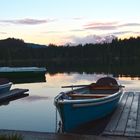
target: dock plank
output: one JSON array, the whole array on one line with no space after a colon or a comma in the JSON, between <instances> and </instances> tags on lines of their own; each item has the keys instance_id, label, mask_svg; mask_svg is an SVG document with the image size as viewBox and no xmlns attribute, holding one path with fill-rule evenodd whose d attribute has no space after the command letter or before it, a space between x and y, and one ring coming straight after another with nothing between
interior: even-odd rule
<instances>
[{"instance_id":1,"label":"dock plank","mask_svg":"<svg viewBox=\"0 0 140 140\"><path fill-rule=\"evenodd\" d=\"M125 134L123 135L128 136L135 136L136 127L137 117L138 103L139 99L139 95L140 94L136 93L134 95L133 101L131 107L131 109L129 115L127 124L125 132Z\"/></svg>"},{"instance_id":2,"label":"dock plank","mask_svg":"<svg viewBox=\"0 0 140 140\"><path fill-rule=\"evenodd\" d=\"M128 116L130 111L131 105L133 100L134 92L130 92L125 105L124 109L122 113L119 121L114 133L116 135L124 135L127 123L128 119Z\"/></svg>"},{"instance_id":3,"label":"dock plank","mask_svg":"<svg viewBox=\"0 0 140 140\"><path fill-rule=\"evenodd\" d=\"M120 105L114 113L110 121L106 127L103 133L103 135L108 135L116 136L114 135L121 136L127 136L135 138L138 137L139 139L140 135L140 92L127 92L123 95L122 99L120 103L123 103L124 106Z\"/></svg>"},{"instance_id":4,"label":"dock plank","mask_svg":"<svg viewBox=\"0 0 140 140\"><path fill-rule=\"evenodd\" d=\"M102 133L106 134L104 135L109 134L113 134L115 129L116 129L118 122L123 111L125 105L130 92L124 92L124 94L123 94L118 106L111 118L110 122L109 123L105 129L106 130Z\"/></svg>"},{"instance_id":5,"label":"dock plank","mask_svg":"<svg viewBox=\"0 0 140 140\"><path fill-rule=\"evenodd\" d=\"M140 137L140 101L139 102L138 104L137 117L136 131L135 134L136 132L135 136L137 137ZM140 92L137 92L138 95L139 93L139 99L140 100L140 96Z\"/></svg>"}]
</instances>

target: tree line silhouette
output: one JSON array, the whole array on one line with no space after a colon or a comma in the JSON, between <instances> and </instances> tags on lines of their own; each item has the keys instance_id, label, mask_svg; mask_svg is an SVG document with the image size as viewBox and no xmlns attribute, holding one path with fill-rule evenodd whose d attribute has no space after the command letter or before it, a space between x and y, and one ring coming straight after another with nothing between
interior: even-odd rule
<instances>
[{"instance_id":1,"label":"tree line silhouette","mask_svg":"<svg viewBox=\"0 0 140 140\"><path fill-rule=\"evenodd\" d=\"M113 43L93 44L88 44L82 45L80 44L76 46L58 46L51 44L48 46L41 48L37 48L29 47L27 42L26 44L23 40L13 38L9 38L4 40L0 40L0 66L10 66L31 65L35 66L36 65L40 66L45 65L43 66L49 65L50 67L61 66L66 66L70 67L70 65L76 66L77 65L81 65L87 67L91 65L93 66L96 65L108 66L111 65L115 65L131 66L135 65L139 66L140 58L140 37L136 37L138 38L131 38L122 40L120 39L115 39L111 42Z\"/></svg>"}]
</instances>

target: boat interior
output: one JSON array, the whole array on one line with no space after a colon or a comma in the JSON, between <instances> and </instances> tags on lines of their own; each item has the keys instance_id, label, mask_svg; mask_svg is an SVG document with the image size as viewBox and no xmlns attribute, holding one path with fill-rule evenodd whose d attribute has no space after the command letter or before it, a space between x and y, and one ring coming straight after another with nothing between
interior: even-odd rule
<instances>
[{"instance_id":1,"label":"boat interior","mask_svg":"<svg viewBox=\"0 0 140 140\"><path fill-rule=\"evenodd\" d=\"M89 85L89 86L72 90L66 93L67 98L72 100L83 99L98 98L102 98L113 94L119 91L120 87L115 79L114 79L110 77L106 77L104 78L99 79L96 83L93 83Z\"/></svg>"},{"instance_id":2,"label":"boat interior","mask_svg":"<svg viewBox=\"0 0 140 140\"><path fill-rule=\"evenodd\" d=\"M95 98L100 98L108 96L113 94L117 92L118 92L119 88L117 89L99 89L93 90L95 89L88 89L86 88L84 89L85 88L81 89L74 90L68 93L67 94L68 97L71 97L71 99L80 99Z\"/></svg>"}]
</instances>

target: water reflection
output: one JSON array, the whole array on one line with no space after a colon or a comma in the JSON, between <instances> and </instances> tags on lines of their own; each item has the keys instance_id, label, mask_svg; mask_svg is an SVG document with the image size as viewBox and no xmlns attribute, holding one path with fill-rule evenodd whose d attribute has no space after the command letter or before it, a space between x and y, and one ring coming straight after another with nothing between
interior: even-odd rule
<instances>
[{"instance_id":1,"label":"water reflection","mask_svg":"<svg viewBox=\"0 0 140 140\"><path fill-rule=\"evenodd\" d=\"M59 121L60 119L58 113L56 119L56 109L54 105L53 106L54 101L54 97L58 94L63 91L67 90L69 89L62 89L61 86L69 85L84 84L89 84L96 81L97 80L101 77L108 75L109 74L99 73L88 73L84 72L80 73L76 72L78 73L57 73L53 74L47 73L46 74L44 78L46 82L36 82L15 84L11 87L16 88L25 88L29 89L29 96L24 98L21 98L17 100L13 100L12 102L7 102L7 104L5 107L4 105L0 106L0 112L1 116L0 123L0 129L4 129L25 130L34 131L51 132L55 132L56 130L56 124L58 130L59 126ZM140 91L140 80L137 76L132 78L127 76L122 75L115 78L123 85L125 86L125 90L128 91ZM110 74L110 76L115 76L112 74Z\"/></svg>"},{"instance_id":2,"label":"water reflection","mask_svg":"<svg viewBox=\"0 0 140 140\"><path fill-rule=\"evenodd\" d=\"M46 82L45 75L46 74L40 74L39 76L35 75L34 76L26 75L22 74L22 73L17 76L18 75L15 76L14 74L13 76L6 74L2 75L0 72L0 77L2 78L6 78L10 80L8 81L13 81L11 82L15 84L28 83L35 83L42 82Z\"/></svg>"},{"instance_id":3,"label":"water reflection","mask_svg":"<svg viewBox=\"0 0 140 140\"><path fill-rule=\"evenodd\" d=\"M35 83L42 82L46 82L45 75L44 75L40 77L35 77L29 78L31 77L26 77L22 78L24 77L20 78L9 78L8 77L9 81L11 81L15 84L28 83Z\"/></svg>"},{"instance_id":4,"label":"water reflection","mask_svg":"<svg viewBox=\"0 0 140 140\"><path fill-rule=\"evenodd\" d=\"M106 74L100 73L102 74L97 74L95 73L91 74L81 73L83 74L75 73L68 74L66 73L60 73L52 75L50 75L49 73L45 75L48 83L46 84L51 87L51 86L54 87L59 87L67 85L76 85L89 84L95 82L100 78L106 76L113 76L113 74ZM122 76L122 75L118 77L114 77L118 80L118 82L121 84L125 86L125 90L132 90L137 91L135 90L140 90L140 78L138 77L134 77Z\"/></svg>"},{"instance_id":5,"label":"water reflection","mask_svg":"<svg viewBox=\"0 0 140 140\"><path fill-rule=\"evenodd\" d=\"M81 73L83 74L75 73L68 74L66 73L59 73L54 75L46 74L46 77L48 81L51 85L51 83L55 84L53 85L54 87L56 86L69 85L76 85L89 84L96 81L100 78L106 76L113 76L113 73L112 75L104 74L99 74L93 73L95 74L91 74ZM138 77L132 77L118 76L120 77L115 77L120 84L125 86L125 91L140 91L140 81ZM98 123L101 122L102 122L101 124L102 126L104 121L101 120L96 123L96 125L93 121L91 126L89 122L88 126L86 123L83 128L80 128L77 130L72 131L74 132L81 133L88 133L82 130L84 130L89 131L84 127L88 127L88 129L96 130L97 129L92 127L100 124ZM57 121L57 128L56 132L58 132L58 133L62 131L62 125L58 119L56 119ZM60 91L69 90L67 89L63 89ZM103 120L109 120L107 116L107 118ZM57 114L57 112L55 113ZM57 116L59 115L55 115ZM80 129L80 132L79 130Z\"/></svg>"},{"instance_id":6,"label":"water reflection","mask_svg":"<svg viewBox=\"0 0 140 140\"><path fill-rule=\"evenodd\" d=\"M11 101L13 101L26 97L30 95L27 93L25 93L23 94L19 96L20 95L13 97L12 97L8 99L4 100L0 102L0 106L5 105L9 105Z\"/></svg>"},{"instance_id":7,"label":"water reflection","mask_svg":"<svg viewBox=\"0 0 140 140\"><path fill-rule=\"evenodd\" d=\"M102 62L102 64L96 62L91 60L92 61L82 61L74 62L76 61L71 62L65 61L62 63L56 63L58 62L51 63L47 65L47 69L48 73L52 74L63 73L69 73L69 74L77 72L80 74L86 73L87 74L95 74L93 73L99 74L103 73L105 74L109 74L107 73L113 74L113 77L135 77L133 78L138 77L140 78L140 65L139 67L138 63L133 64L133 61L132 64L124 63L125 64L119 63L111 63L104 64L104 62Z\"/></svg>"},{"instance_id":8,"label":"water reflection","mask_svg":"<svg viewBox=\"0 0 140 140\"><path fill-rule=\"evenodd\" d=\"M47 85L55 87L58 86L56 87L60 86L60 87L64 85L75 84L89 84L93 82L95 82L100 78L106 76L106 74L97 74L95 73L91 74L81 73L83 74L77 73L70 73L72 74L64 73L60 73L52 75L48 73L48 74L45 75L47 83L48 83ZM110 76L112 76L112 74L107 75Z\"/></svg>"},{"instance_id":9,"label":"water reflection","mask_svg":"<svg viewBox=\"0 0 140 140\"><path fill-rule=\"evenodd\" d=\"M32 95L27 98L24 98L23 101L30 102L38 101L43 100L49 100L50 98L51 97L47 97L36 95Z\"/></svg>"}]
</instances>

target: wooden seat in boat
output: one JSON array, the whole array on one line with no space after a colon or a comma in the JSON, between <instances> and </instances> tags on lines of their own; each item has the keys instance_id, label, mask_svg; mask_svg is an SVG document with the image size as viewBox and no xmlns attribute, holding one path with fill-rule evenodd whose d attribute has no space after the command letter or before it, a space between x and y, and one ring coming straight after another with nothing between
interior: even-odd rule
<instances>
[{"instance_id":1,"label":"wooden seat in boat","mask_svg":"<svg viewBox=\"0 0 140 140\"><path fill-rule=\"evenodd\" d=\"M68 96L73 98L71 99L79 99L92 98L100 98L105 97L110 95L112 94L81 94L77 93L79 94L69 94Z\"/></svg>"}]
</instances>

